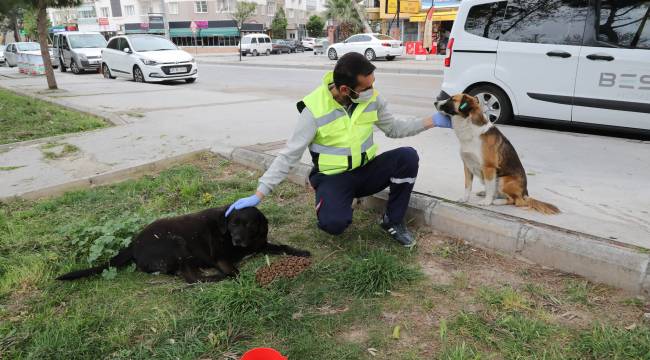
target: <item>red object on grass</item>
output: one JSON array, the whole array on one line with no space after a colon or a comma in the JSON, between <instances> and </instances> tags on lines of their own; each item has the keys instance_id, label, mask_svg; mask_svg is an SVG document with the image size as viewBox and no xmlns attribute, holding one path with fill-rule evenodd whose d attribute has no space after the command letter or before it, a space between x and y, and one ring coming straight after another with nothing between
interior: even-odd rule
<instances>
[{"instance_id":1,"label":"red object on grass","mask_svg":"<svg viewBox=\"0 0 650 360\"><path fill-rule=\"evenodd\" d=\"M276 350L271 348L256 348L246 352L242 357L241 360L288 360L286 357L282 356L282 354Z\"/></svg>"}]
</instances>

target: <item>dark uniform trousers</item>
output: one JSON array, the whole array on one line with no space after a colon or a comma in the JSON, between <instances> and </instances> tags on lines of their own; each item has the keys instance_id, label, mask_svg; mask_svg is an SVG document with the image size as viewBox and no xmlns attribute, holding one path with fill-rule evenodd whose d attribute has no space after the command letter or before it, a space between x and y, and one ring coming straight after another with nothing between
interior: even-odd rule
<instances>
[{"instance_id":1,"label":"dark uniform trousers","mask_svg":"<svg viewBox=\"0 0 650 360\"><path fill-rule=\"evenodd\" d=\"M352 204L354 199L373 195L390 186L390 191L386 213L391 224L397 224L403 221L417 174L419 165L419 158L416 150L410 147L402 147L382 153L365 165L350 171L333 175L326 175L314 172L310 176L310 182L316 193L316 209L319 228L330 234L337 235L342 233L352 222Z\"/></svg>"}]
</instances>

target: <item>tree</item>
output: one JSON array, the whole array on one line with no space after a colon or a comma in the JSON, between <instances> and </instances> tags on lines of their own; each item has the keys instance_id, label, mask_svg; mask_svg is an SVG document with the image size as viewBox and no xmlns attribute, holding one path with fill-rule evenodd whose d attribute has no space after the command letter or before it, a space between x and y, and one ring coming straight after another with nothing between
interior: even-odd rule
<instances>
[{"instance_id":1,"label":"tree","mask_svg":"<svg viewBox=\"0 0 650 360\"><path fill-rule=\"evenodd\" d=\"M316 15L312 15L309 19L306 25L306 28L309 36L314 37L321 37L325 23L323 19L320 16Z\"/></svg>"},{"instance_id":2,"label":"tree","mask_svg":"<svg viewBox=\"0 0 650 360\"><path fill-rule=\"evenodd\" d=\"M286 31L288 23L286 17L283 7L279 7L276 12L271 24L272 33L273 37L282 39L286 37Z\"/></svg>"},{"instance_id":3,"label":"tree","mask_svg":"<svg viewBox=\"0 0 650 360\"><path fill-rule=\"evenodd\" d=\"M22 3L22 0L0 0L0 30L3 32L3 36L10 29L14 34L14 39L16 42L20 41L19 32L20 31L18 21L22 16L24 3Z\"/></svg>"},{"instance_id":4,"label":"tree","mask_svg":"<svg viewBox=\"0 0 650 360\"><path fill-rule=\"evenodd\" d=\"M357 11L355 6L351 0L327 0L324 14L327 18L333 20L338 24L339 34L340 38L346 38L359 31L362 29L362 22Z\"/></svg>"},{"instance_id":5,"label":"tree","mask_svg":"<svg viewBox=\"0 0 650 360\"><path fill-rule=\"evenodd\" d=\"M34 9L26 9L23 14L23 23L22 27L24 32L26 33L30 40L37 39L38 37L37 11ZM47 26L48 30L51 26L51 23L49 19L47 19Z\"/></svg>"},{"instance_id":6,"label":"tree","mask_svg":"<svg viewBox=\"0 0 650 360\"><path fill-rule=\"evenodd\" d=\"M237 25L238 32L240 40L239 41L239 59L241 62L241 39L242 41L241 30L244 23L255 13L256 9L256 3L243 1L238 1L236 9L234 13L232 13L231 18L236 21Z\"/></svg>"}]
</instances>

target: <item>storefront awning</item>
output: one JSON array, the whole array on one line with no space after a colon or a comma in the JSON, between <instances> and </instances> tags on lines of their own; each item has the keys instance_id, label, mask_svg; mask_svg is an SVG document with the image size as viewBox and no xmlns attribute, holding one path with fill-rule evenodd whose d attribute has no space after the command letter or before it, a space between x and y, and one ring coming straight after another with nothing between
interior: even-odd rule
<instances>
[{"instance_id":1,"label":"storefront awning","mask_svg":"<svg viewBox=\"0 0 650 360\"><path fill-rule=\"evenodd\" d=\"M199 29L195 34L188 28L170 28L170 37L190 37L195 36L199 37L206 36L238 36L238 31L236 27L223 27L219 28L213 28Z\"/></svg>"},{"instance_id":2,"label":"storefront awning","mask_svg":"<svg viewBox=\"0 0 650 360\"><path fill-rule=\"evenodd\" d=\"M434 11L432 19L434 21L453 21L457 18L458 8L450 8L448 9L443 9L436 11ZM424 22L426 18L427 10L416 15L411 16L409 19L410 22Z\"/></svg>"}]
</instances>

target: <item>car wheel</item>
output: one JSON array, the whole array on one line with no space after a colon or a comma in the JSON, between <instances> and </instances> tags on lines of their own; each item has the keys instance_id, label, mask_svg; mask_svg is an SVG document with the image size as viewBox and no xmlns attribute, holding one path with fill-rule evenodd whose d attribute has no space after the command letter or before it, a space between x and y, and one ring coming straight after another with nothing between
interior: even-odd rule
<instances>
[{"instance_id":1,"label":"car wheel","mask_svg":"<svg viewBox=\"0 0 650 360\"><path fill-rule=\"evenodd\" d=\"M367 60L372 61L376 59L376 55L373 49L367 49L364 54Z\"/></svg>"},{"instance_id":2,"label":"car wheel","mask_svg":"<svg viewBox=\"0 0 650 360\"><path fill-rule=\"evenodd\" d=\"M271 52L268 48L265 53L266 56L270 56Z\"/></svg>"},{"instance_id":3,"label":"car wheel","mask_svg":"<svg viewBox=\"0 0 650 360\"><path fill-rule=\"evenodd\" d=\"M386 56L386 60L389 61L391 61L395 59L397 57L393 56Z\"/></svg>"},{"instance_id":4,"label":"car wheel","mask_svg":"<svg viewBox=\"0 0 650 360\"><path fill-rule=\"evenodd\" d=\"M143 74L141 69L137 66L135 66L133 70L133 77L135 82L145 83L146 81Z\"/></svg>"},{"instance_id":5,"label":"car wheel","mask_svg":"<svg viewBox=\"0 0 650 360\"><path fill-rule=\"evenodd\" d=\"M498 87L491 85L481 85L470 90L468 93L477 98L483 109L484 113L490 122L504 124L511 122L513 114L511 103L506 93Z\"/></svg>"},{"instance_id":6,"label":"car wheel","mask_svg":"<svg viewBox=\"0 0 650 360\"><path fill-rule=\"evenodd\" d=\"M332 48L328 50L328 58L331 60L336 60L337 58L337 53L335 49L333 48Z\"/></svg>"},{"instance_id":7,"label":"car wheel","mask_svg":"<svg viewBox=\"0 0 650 360\"><path fill-rule=\"evenodd\" d=\"M81 70L79 69L78 65L74 59L72 60L71 61L70 68L73 73L76 74L80 74Z\"/></svg>"},{"instance_id":8,"label":"car wheel","mask_svg":"<svg viewBox=\"0 0 650 360\"><path fill-rule=\"evenodd\" d=\"M115 79L115 77L111 75L110 71L107 65L105 64L103 64L102 67L102 74L104 78L109 79Z\"/></svg>"},{"instance_id":9,"label":"car wheel","mask_svg":"<svg viewBox=\"0 0 650 360\"><path fill-rule=\"evenodd\" d=\"M252 52L252 56L258 56L259 55L257 51L258 50L253 50Z\"/></svg>"},{"instance_id":10,"label":"car wheel","mask_svg":"<svg viewBox=\"0 0 650 360\"><path fill-rule=\"evenodd\" d=\"M184 82L189 83L193 83L198 79L194 78L189 78L184 80L186 81Z\"/></svg>"}]
</instances>

